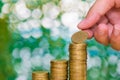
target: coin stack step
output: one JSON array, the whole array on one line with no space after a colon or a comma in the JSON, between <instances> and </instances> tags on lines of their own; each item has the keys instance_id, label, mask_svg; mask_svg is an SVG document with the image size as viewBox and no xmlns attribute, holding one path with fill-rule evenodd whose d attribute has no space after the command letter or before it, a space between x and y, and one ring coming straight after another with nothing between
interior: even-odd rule
<instances>
[{"instance_id":1,"label":"coin stack step","mask_svg":"<svg viewBox=\"0 0 120 80\"><path fill-rule=\"evenodd\" d=\"M72 38L72 42L69 46L69 79L72 80L86 80L86 72L87 66L86 61L87 63L86 59L87 61L87 54L86 49L87 45L86 45L85 41L87 38L87 33L82 31L78 31L80 32L75 32L77 33L73 34Z\"/></svg>"},{"instance_id":2,"label":"coin stack step","mask_svg":"<svg viewBox=\"0 0 120 80\"><path fill-rule=\"evenodd\" d=\"M48 76L48 72L44 71L36 71L32 73L32 80L49 80Z\"/></svg>"},{"instance_id":3,"label":"coin stack step","mask_svg":"<svg viewBox=\"0 0 120 80\"><path fill-rule=\"evenodd\" d=\"M52 60L51 62L51 66L50 71L51 69L51 74L50 79L53 80L67 80L68 74L68 61L66 60Z\"/></svg>"}]
</instances>

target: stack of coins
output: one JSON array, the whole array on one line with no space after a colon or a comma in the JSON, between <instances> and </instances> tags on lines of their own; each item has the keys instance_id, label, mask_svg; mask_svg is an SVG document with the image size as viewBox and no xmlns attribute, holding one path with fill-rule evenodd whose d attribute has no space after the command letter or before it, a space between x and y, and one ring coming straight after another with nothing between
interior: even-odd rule
<instances>
[{"instance_id":1,"label":"stack of coins","mask_svg":"<svg viewBox=\"0 0 120 80\"><path fill-rule=\"evenodd\" d=\"M68 61L66 60L52 60L51 63L51 69L50 67L51 73L51 78L49 79L54 80L67 80L68 74Z\"/></svg>"},{"instance_id":2,"label":"stack of coins","mask_svg":"<svg viewBox=\"0 0 120 80\"><path fill-rule=\"evenodd\" d=\"M49 72L43 71L35 71L37 72L33 72L32 75L32 80L49 80L48 76L49 78L48 73Z\"/></svg>"},{"instance_id":3,"label":"stack of coins","mask_svg":"<svg viewBox=\"0 0 120 80\"><path fill-rule=\"evenodd\" d=\"M69 53L70 53L69 57L70 55L69 59L70 57L69 64L69 79L72 80L86 80L86 71L87 65L86 64L87 60L86 62L87 58L86 45L84 41L87 39L87 34L85 32L81 31L80 31L76 33L72 36L72 40L73 44L72 42L69 47Z\"/></svg>"}]
</instances>

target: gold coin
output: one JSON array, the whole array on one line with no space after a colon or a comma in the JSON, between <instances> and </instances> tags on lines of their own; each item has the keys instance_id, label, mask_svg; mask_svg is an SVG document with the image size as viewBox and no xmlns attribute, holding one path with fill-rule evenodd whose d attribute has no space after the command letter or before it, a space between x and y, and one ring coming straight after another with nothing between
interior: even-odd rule
<instances>
[{"instance_id":1,"label":"gold coin","mask_svg":"<svg viewBox=\"0 0 120 80\"><path fill-rule=\"evenodd\" d=\"M55 80L63 79L61 80L67 79L67 76L64 77L58 76L57 77L54 76L50 78L53 79L57 79Z\"/></svg>"},{"instance_id":2,"label":"gold coin","mask_svg":"<svg viewBox=\"0 0 120 80\"><path fill-rule=\"evenodd\" d=\"M56 68L63 69L64 68L65 69L69 67L66 65L65 66L61 65L51 65L51 68Z\"/></svg>"},{"instance_id":3,"label":"gold coin","mask_svg":"<svg viewBox=\"0 0 120 80\"><path fill-rule=\"evenodd\" d=\"M46 71L36 71L32 73L32 80L48 80L48 72Z\"/></svg>"},{"instance_id":4,"label":"gold coin","mask_svg":"<svg viewBox=\"0 0 120 80\"><path fill-rule=\"evenodd\" d=\"M76 48L83 49L87 46L87 44L86 43L74 44L76 43L72 43L68 46L71 48L76 49ZM83 47L84 47L84 48L83 48Z\"/></svg>"},{"instance_id":5,"label":"gold coin","mask_svg":"<svg viewBox=\"0 0 120 80\"><path fill-rule=\"evenodd\" d=\"M52 74L51 77L67 77L67 74Z\"/></svg>"},{"instance_id":6,"label":"gold coin","mask_svg":"<svg viewBox=\"0 0 120 80\"><path fill-rule=\"evenodd\" d=\"M68 61L66 60L53 60L52 59L51 64L67 64Z\"/></svg>"},{"instance_id":7,"label":"gold coin","mask_svg":"<svg viewBox=\"0 0 120 80\"><path fill-rule=\"evenodd\" d=\"M56 73L54 72L59 73L63 73L67 72L66 68L65 70L53 69L51 69L51 73L52 72Z\"/></svg>"},{"instance_id":8,"label":"gold coin","mask_svg":"<svg viewBox=\"0 0 120 80\"><path fill-rule=\"evenodd\" d=\"M78 76L80 77L70 77L70 80L86 80L86 77L82 77Z\"/></svg>"},{"instance_id":9,"label":"gold coin","mask_svg":"<svg viewBox=\"0 0 120 80\"><path fill-rule=\"evenodd\" d=\"M83 64L70 64L70 67L85 67L87 65Z\"/></svg>"},{"instance_id":10,"label":"gold coin","mask_svg":"<svg viewBox=\"0 0 120 80\"><path fill-rule=\"evenodd\" d=\"M48 75L48 72L46 71L36 71L31 74L34 75L44 76Z\"/></svg>"},{"instance_id":11,"label":"gold coin","mask_svg":"<svg viewBox=\"0 0 120 80\"><path fill-rule=\"evenodd\" d=\"M57 73L51 72L51 75L67 75L69 73L64 72L66 73Z\"/></svg>"},{"instance_id":12,"label":"gold coin","mask_svg":"<svg viewBox=\"0 0 120 80\"><path fill-rule=\"evenodd\" d=\"M68 64L60 64L56 63L58 64L52 63L51 66L51 68L60 68L61 69L69 67L68 66Z\"/></svg>"},{"instance_id":13,"label":"gold coin","mask_svg":"<svg viewBox=\"0 0 120 80\"><path fill-rule=\"evenodd\" d=\"M87 40L88 34L86 32L82 31L77 31L79 32L74 33L71 38L72 38L72 42L78 44L85 42L86 38Z\"/></svg>"},{"instance_id":14,"label":"gold coin","mask_svg":"<svg viewBox=\"0 0 120 80\"><path fill-rule=\"evenodd\" d=\"M72 74L70 74L70 76L75 77L81 77L79 76L83 77L87 74L79 73L75 73L77 74L74 73Z\"/></svg>"},{"instance_id":15,"label":"gold coin","mask_svg":"<svg viewBox=\"0 0 120 80\"><path fill-rule=\"evenodd\" d=\"M80 50L85 51L86 51L87 47L87 44L83 43L79 44L75 44L73 43L69 45L69 51L73 51L71 50L78 51L82 51Z\"/></svg>"}]
</instances>

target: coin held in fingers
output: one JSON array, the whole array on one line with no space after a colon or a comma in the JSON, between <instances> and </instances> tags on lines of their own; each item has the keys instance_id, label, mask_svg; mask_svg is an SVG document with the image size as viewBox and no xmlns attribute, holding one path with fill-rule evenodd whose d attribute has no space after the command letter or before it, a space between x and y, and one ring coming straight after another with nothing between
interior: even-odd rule
<instances>
[{"instance_id":1,"label":"coin held in fingers","mask_svg":"<svg viewBox=\"0 0 120 80\"><path fill-rule=\"evenodd\" d=\"M88 36L87 32L83 31L79 31L75 33L74 33L71 38L71 39L73 43L78 44L82 43L86 41Z\"/></svg>"}]
</instances>

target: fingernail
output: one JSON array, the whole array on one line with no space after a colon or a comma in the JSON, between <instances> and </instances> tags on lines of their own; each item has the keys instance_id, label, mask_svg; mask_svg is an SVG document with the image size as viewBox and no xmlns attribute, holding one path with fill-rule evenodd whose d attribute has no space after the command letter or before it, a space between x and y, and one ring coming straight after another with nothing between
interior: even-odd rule
<instances>
[{"instance_id":1,"label":"fingernail","mask_svg":"<svg viewBox=\"0 0 120 80\"><path fill-rule=\"evenodd\" d=\"M116 24L118 25L115 25L114 30L114 34L115 36L119 36L120 34L120 25Z\"/></svg>"}]
</instances>

